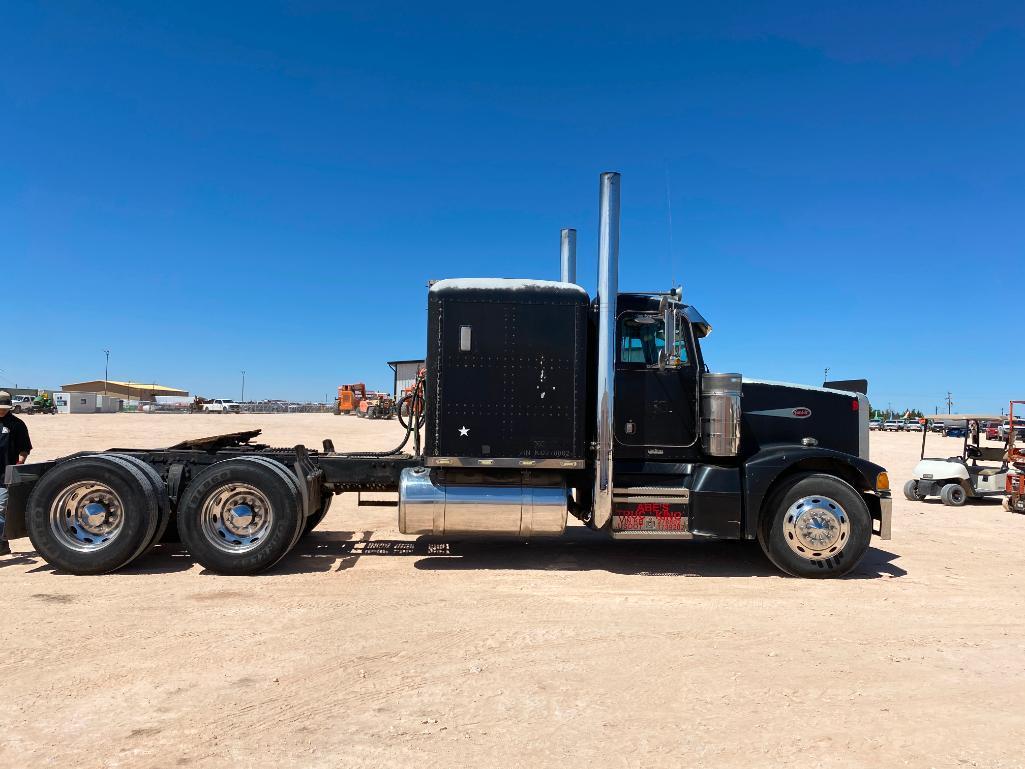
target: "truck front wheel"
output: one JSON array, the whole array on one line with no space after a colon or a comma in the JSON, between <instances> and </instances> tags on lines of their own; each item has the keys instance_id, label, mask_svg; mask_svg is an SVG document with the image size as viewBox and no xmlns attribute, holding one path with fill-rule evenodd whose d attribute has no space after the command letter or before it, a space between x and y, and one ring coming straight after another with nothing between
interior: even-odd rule
<instances>
[{"instance_id":1,"label":"truck front wheel","mask_svg":"<svg viewBox=\"0 0 1025 769\"><path fill-rule=\"evenodd\" d=\"M759 531L759 542L768 559L781 570L793 576L816 578L840 577L855 568L868 549L872 529L871 516L866 503L860 494L845 481L831 475L812 473L793 477L777 491L764 510Z\"/></svg>"}]
</instances>

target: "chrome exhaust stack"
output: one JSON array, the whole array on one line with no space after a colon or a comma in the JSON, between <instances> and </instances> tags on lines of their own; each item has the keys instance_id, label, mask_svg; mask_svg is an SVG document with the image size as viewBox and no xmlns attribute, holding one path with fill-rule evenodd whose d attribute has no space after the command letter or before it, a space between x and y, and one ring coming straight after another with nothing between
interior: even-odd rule
<instances>
[{"instance_id":1,"label":"chrome exhaust stack","mask_svg":"<svg viewBox=\"0 0 1025 769\"><path fill-rule=\"evenodd\" d=\"M614 389L616 334L616 319L620 226L620 173L606 172L600 176L599 219L599 258L597 286L598 312L596 439L597 444L593 508L593 526L602 529L611 519L613 488L612 479L613 467Z\"/></svg>"},{"instance_id":2,"label":"chrome exhaust stack","mask_svg":"<svg viewBox=\"0 0 1025 769\"><path fill-rule=\"evenodd\" d=\"M576 230L572 228L563 228L561 231L561 275L560 280L565 283L576 283Z\"/></svg>"}]
</instances>

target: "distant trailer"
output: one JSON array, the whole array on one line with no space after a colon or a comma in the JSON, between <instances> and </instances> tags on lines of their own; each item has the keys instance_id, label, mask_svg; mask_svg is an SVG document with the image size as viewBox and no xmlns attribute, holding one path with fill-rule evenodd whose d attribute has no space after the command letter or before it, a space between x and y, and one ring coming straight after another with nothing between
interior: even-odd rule
<instances>
[{"instance_id":1,"label":"distant trailer","mask_svg":"<svg viewBox=\"0 0 1025 769\"><path fill-rule=\"evenodd\" d=\"M57 392L52 396L58 413L67 414L90 413L117 413L119 409L119 399L112 396L106 396L101 393L79 392Z\"/></svg>"}]
</instances>

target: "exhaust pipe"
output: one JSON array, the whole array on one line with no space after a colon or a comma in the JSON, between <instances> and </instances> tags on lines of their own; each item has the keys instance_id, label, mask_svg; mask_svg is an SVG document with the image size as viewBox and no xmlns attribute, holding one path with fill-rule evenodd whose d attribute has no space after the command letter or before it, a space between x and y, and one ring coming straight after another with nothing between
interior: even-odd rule
<instances>
[{"instance_id":1,"label":"exhaust pipe","mask_svg":"<svg viewBox=\"0 0 1025 769\"><path fill-rule=\"evenodd\" d=\"M613 489L612 480L616 319L620 226L620 173L606 172L600 176L599 221L599 258L597 286L599 320L598 324L596 437L597 447L593 509L593 524L595 528L603 528L611 518Z\"/></svg>"},{"instance_id":2,"label":"exhaust pipe","mask_svg":"<svg viewBox=\"0 0 1025 769\"><path fill-rule=\"evenodd\" d=\"M576 283L576 230L571 228L562 228L561 233L561 281L567 283Z\"/></svg>"}]
</instances>

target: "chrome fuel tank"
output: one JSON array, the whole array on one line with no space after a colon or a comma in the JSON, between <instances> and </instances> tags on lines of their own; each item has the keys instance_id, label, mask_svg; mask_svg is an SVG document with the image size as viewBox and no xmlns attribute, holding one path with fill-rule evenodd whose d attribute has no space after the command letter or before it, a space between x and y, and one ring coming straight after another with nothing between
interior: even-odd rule
<instances>
[{"instance_id":1,"label":"chrome fuel tank","mask_svg":"<svg viewBox=\"0 0 1025 769\"><path fill-rule=\"evenodd\" d=\"M564 480L538 479L527 473L503 478L494 483L451 481L442 481L438 472L423 468L406 468L401 474L399 489L398 524L402 534L430 535L541 536L557 536L564 532L568 516L567 489Z\"/></svg>"}]
</instances>

